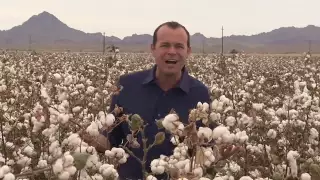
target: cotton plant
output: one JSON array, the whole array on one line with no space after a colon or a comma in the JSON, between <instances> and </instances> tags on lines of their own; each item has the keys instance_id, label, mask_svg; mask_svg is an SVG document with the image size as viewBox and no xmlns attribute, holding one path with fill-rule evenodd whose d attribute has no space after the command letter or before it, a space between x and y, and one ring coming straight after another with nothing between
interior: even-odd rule
<instances>
[{"instance_id":1,"label":"cotton plant","mask_svg":"<svg viewBox=\"0 0 320 180\"><path fill-rule=\"evenodd\" d=\"M205 124L199 128L181 122L178 115L173 112L169 114L165 121L156 122L159 126L163 126L171 135L170 140L176 147L170 156L161 156L152 163L151 172L145 172L145 179L154 179L157 174L170 171L176 179L199 179L232 180L236 179L247 180L264 180L268 179L279 180L294 178L301 180L319 179L320 160L319 151L320 106L319 101L320 67L319 58L309 53L301 56L259 56L241 53L231 58L224 57L216 54L192 54L187 62L189 73L209 87L212 100L209 104L200 103L190 111L190 121ZM54 178L69 178L101 180L118 177L116 168L127 161L128 156L134 156L125 147L137 148L143 146L136 139L137 133L143 133L144 125L138 115L121 115L121 107L117 107L115 112L107 113L113 93L118 90L114 84L121 75L153 67L149 54L122 53L101 55L94 53L37 53L4 51L0 56L0 140L2 147L0 153L0 175L2 179L31 179L33 171L35 178L45 179ZM133 132L127 136L127 143L117 149L111 149L99 154L90 142L96 141L98 132L103 130L107 132L125 120ZM227 142L229 149L241 147L241 151L226 159L220 159L224 151L219 151ZM161 144L165 134L159 133L148 148ZM210 136L209 126L213 121L218 125ZM199 140L195 151L192 142L187 140L192 138ZM50 171L55 164L59 171L55 174ZM66 166L72 155L73 160L70 166ZM191 132L192 136L186 136L186 131ZM84 141L86 135L91 141ZM206 177L209 173L216 176ZM73 175L74 167L76 171Z\"/></svg>"},{"instance_id":2,"label":"cotton plant","mask_svg":"<svg viewBox=\"0 0 320 180\"><path fill-rule=\"evenodd\" d=\"M203 103L199 102L195 108L190 111L188 124L183 123L179 118L179 117L173 110L159 122L159 129L165 128L164 129L171 134L171 141L176 147L174 150L172 155L168 156L162 156L158 159L153 160L151 163L151 169L152 173L150 175L155 175L167 173L174 179L194 179L205 178L205 176L212 177L208 170L213 168L216 163L225 158L223 153L219 153L219 145L225 144L233 144L236 140L237 135L230 133L227 127L221 125L213 129L209 127L216 124L216 122L210 119L210 105L207 103ZM202 126L197 127L199 122L201 122Z\"/></svg>"},{"instance_id":3,"label":"cotton plant","mask_svg":"<svg viewBox=\"0 0 320 180\"><path fill-rule=\"evenodd\" d=\"M83 179L101 178L104 179L109 178L116 179L118 175L111 161L108 162L96 152L95 148L83 141L83 133L85 132L94 138L97 136L97 131L111 127L112 128L117 122L113 114L106 113L105 105L109 103L112 95L112 80L105 84L98 84L100 80L94 79L94 71L91 71L90 78L84 76L82 84L70 64L66 63L62 65L58 63L60 58L59 54L55 59L57 62L48 62L46 58L33 55L32 58L36 60L31 67L24 59L17 64L3 64L4 71L1 71L0 77L1 81L1 93L5 93L0 98L1 137L3 148L1 155L2 178L7 179L27 179L35 172L37 177L46 179L54 176L56 179L70 179L76 177ZM100 76L100 79L110 78L115 79L117 75L109 75L113 77ZM20 71L14 71L13 66L21 67L25 65ZM125 162L127 155L119 162L115 162L115 164L120 164ZM44 69L51 67L50 72ZM9 77L13 80L8 81ZM49 172L53 169L53 173Z\"/></svg>"}]
</instances>

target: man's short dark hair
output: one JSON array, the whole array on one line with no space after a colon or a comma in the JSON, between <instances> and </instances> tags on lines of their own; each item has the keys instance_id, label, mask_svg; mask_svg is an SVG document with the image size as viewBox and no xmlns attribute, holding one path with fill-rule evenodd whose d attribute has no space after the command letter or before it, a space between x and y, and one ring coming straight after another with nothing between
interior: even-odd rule
<instances>
[{"instance_id":1,"label":"man's short dark hair","mask_svg":"<svg viewBox=\"0 0 320 180\"><path fill-rule=\"evenodd\" d=\"M157 41L157 33L159 29L163 26L167 26L172 29L182 28L184 29L186 33L188 38L187 41L187 46L190 47L190 35L188 31L184 26L177 22L173 21L168 21L170 22L166 22L158 26L155 30L153 34L153 45L156 45Z\"/></svg>"}]
</instances>

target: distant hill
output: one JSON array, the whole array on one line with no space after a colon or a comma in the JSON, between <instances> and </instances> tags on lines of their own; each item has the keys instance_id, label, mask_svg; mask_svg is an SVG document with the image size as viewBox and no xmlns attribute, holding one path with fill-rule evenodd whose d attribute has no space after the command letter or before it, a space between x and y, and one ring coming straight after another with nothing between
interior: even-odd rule
<instances>
[{"instance_id":1,"label":"distant hill","mask_svg":"<svg viewBox=\"0 0 320 180\"><path fill-rule=\"evenodd\" d=\"M30 47L35 49L72 50L85 50L102 51L103 33L87 33L73 28L62 22L57 17L45 11L37 15L32 16L22 24L5 31L0 31L0 48L13 48L28 49ZM249 36L237 35L228 36L224 37L224 51L228 52L232 49L242 50L246 52L269 53L300 53L308 50L309 40L311 41L312 52L320 53L320 27L310 25L302 28L290 27L283 27L271 31ZM106 44L119 46L122 51L148 51L149 45L152 41L152 36L148 34L134 34L121 39L114 36L106 36ZM193 48L193 52L221 52L221 38L206 37L200 33L196 33L191 36L191 44Z\"/></svg>"}]
</instances>

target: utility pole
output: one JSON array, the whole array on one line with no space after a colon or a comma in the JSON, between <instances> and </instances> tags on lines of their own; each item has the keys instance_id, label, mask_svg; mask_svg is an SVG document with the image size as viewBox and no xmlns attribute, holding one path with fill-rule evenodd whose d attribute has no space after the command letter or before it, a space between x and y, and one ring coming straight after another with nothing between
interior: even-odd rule
<instances>
[{"instance_id":1,"label":"utility pole","mask_svg":"<svg viewBox=\"0 0 320 180\"><path fill-rule=\"evenodd\" d=\"M32 38L31 34L29 34L29 52L31 50Z\"/></svg>"},{"instance_id":2,"label":"utility pole","mask_svg":"<svg viewBox=\"0 0 320 180\"><path fill-rule=\"evenodd\" d=\"M204 50L205 40L203 38L202 43L202 52L204 55Z\"/></svg>"},{"instance_id":3,"label":"utility pole","mask_svg":"<svg viewBox=\"0 0 320 180\"><path fill-rule=\"evenodd\" d=\"M222 45L221 50L222 56L224 53L224 43L223 39L224 37L223 32L224 30L223 25L221 31L222 29L222 39L221 37L222 41Z\"/></svg>"},{"instance_id":4,"label":"utility pole","mask_svg":"<svg viewBox=\"0 0 320 180\"><path fill-rule=\"evenodd\" d=\"M103 56L105 53L105 31L103 34Z\"/></svg>"},{"instance_id":5,"label":"utility pole","mask_svg":"<svg viewBox=\"0 0 320 180\"><path fill-rule=\"evenodd\" d=\"M309 53L311 53L311 40L308 41L309 46L308 50L309 48Z\"/></svg>"}]
</instances>

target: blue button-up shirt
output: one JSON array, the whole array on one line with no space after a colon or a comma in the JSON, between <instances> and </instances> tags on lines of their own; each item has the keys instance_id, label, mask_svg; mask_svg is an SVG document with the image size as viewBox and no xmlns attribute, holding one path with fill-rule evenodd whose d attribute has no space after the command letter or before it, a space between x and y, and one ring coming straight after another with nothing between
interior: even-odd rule
<instances>
[{"instance_id":1,"label":"blue button-up shirt","mask_svg":"<svg viewBox=\"0 0 320 180\"><path fill-rule=\"evenodd\" d=\"M182 122L187 123L188 121L189 110L196 108L198 102L210 102L210 98L208 88L202 83L189 75L185 67L183 70L182 78L176 87L166 92L164 91L157 85L155 75L156 65L152 69L133 73L131 74L120 77L119 84L123 87L119 95L113 97L112 103L110 109L113 110L116 104L124 109L125 114L139 114L144 121L144 122L149 124L145 130L145 134L148 140L148 145L153 143L156 133L163 130L159 130L156 124L156 120L163 118L173 109L179 116ZM156 145L148 152L146 166L147 171L151 173L150 162L154 159L159 158L161 154L165 155L169 155L173 154L174 145L170 141L171 137L170 134L166 133L166 140L160 145ZM125 164L122 164L118 170L121 179L129 178L132 179L142 179L142 166L136 159L130 156ZM110 142L113 147L117 147L122 143L126 143L126 137L130 132L128 125L123 123L112 131L108 136ZM141 136L140 132L137 137L140 144L140 149L128 148L137 156L142 160L143 154ZM158 179L163 179L163 176L158 176Z\"/></svg>"}]
</instances>

